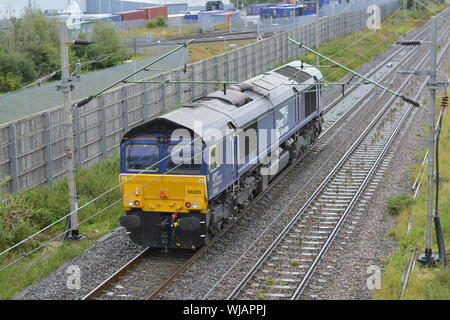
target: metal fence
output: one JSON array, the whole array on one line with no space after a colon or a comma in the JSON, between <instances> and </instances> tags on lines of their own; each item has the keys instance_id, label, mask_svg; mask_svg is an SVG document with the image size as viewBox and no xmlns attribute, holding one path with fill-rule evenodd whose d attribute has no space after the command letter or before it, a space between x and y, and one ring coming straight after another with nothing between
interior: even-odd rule
<instances>
[{"instance_id":1,"label":"metal fence","mask_svg":"<svg viewBox=\"0 0 450 320\"><path fill-rule=\"evenodd\" d=\"M115 25L117 30L120 31L125 31L141 27L145 26L148 20L142 19L137 19L139 20L134 20L118 21L114 22Z\"/></svg>"},{"instance_id":2,"label":"metal fence","mask_svg":"<svg viewBox=\"0 0 450 320\"><path fill-rule=\"evenodd\" d=\"M298 16L278 18L270 18L262 19L258 16L241 17L243 19L233 19L229 25L229 29L222 31L221 35L225 32L254 32L259 34L260 36L265 37L282 32L288 31L313 22L315 21L315 15L307 15L305 16ZM155 47L161 48L167 45L176 45L180 40L168 40L161 37L153 36L149 33L145 36L124 36L124 42L133 54L146 54L146 50ZM373 0L372 1L356 0L350 0L342 3L332 2L322 7L320 11L320 17L333 16L363 10L374 4ZM174 20L169 20L169 26L179 30L177 35L182 36L185 28L198 29L198 32L203 32L207 34L214 35L209 31L214 31L217 24L224 24L222 23L215 23L213 20L209 21L185 20L182 16ZM209 37L202 39L198 39L197 42L208 42L215 37ZM377 5L384 1L376 1ZM232 40L237 40L232 36ZM242 36L248 39L248 37Z\"/></svg>"},{"instance_id":3,"label":"metal fence","mask_svg":"<svg viewBox=\"0 0 450 320\"><path fill-rule=\"evenodd\" d=\"M75 138L77 166L82 167L91 166L94 162L107 158L117 151L122 135L130 129L171 109L174 105L200 98L216 88L209 84L196 84L170 83L166 85L134 84L124 86L103 94L78 110L74 116L76 132ZM9 192L14 192L20 189L50 183L66 174L66 132L64 124L66 117L62 106L0 127L0 177L11 176L11 180L4 189ZM194 80L210 81L214 80L243 81L268 70L276 65L297 57L304 53L288 41L288 37L295 38L312 47L315 41L314 24L312 23L285 32L218 56L189 65L185 74L182 68L159 75L154 79L165 80ZM324 41L330 38L366 28L368 16L365 9L327 17L320 19L321 40ZM381 9L381 15L384 17L399 7L399 1L389 1L377 2Z\"/></svg>"}]
</instances>

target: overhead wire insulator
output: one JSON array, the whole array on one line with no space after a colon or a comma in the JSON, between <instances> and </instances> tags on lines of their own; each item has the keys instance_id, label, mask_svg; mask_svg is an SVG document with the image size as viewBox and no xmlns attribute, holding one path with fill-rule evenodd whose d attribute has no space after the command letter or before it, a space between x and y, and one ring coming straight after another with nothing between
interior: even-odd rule
<instances>
[{"instance_id":1,"label":"overhead wire insulator","mask_svg":"<svg viewBox=\"0 0 450 320\"><path fill-rule=\"evenodd\" d=\"M407 41L398 41L397 44L400 44L406 46L420 46L422 43L422 41L409 40Z\"/></svg>"},{"instance_id":2,"label":"overhead wire insulator","mask_svg":"<svg viewBox=\"0 0 450 320\"><path fill-rule=\"evenodd\" d=\"M446 108L448 105L448 96L444 96L442 97L441 106L442 108Z\"/></svg>"},{"instance_id":3,"label":"overhead wire insulator","mask_svg":"<svg viewBox=\"0 0 450 320\"><path fill-rule=\"evenodd\" d=\"M76 45L89 45L94 43L94 42L87 40L80 40L76 39L78 40L73 40L73 44Z\"/></svg>"},{"instance_id":4,"label":"overhead wire insulator","mask_svg":"<svg viewBox=\"0 0 450 320\"><path fill-rule=\"evenodd\" d=\"M406 102L411 104L417 107L420 107L420 103L414 100L403 95L402 94L401 99L404 100Z\"/></svg>"},{"instance_id":5,"label":"overhead wire insulator","mask_svg":"<svg viewBox=\"0 0 450 320\"><path fill-rule=\"evenodd\" d=\"M79 107L78 108L83 106L90 102L94 97L95 96L90 96L74 104L75 107Z\"/></svg>"}]
</instances>

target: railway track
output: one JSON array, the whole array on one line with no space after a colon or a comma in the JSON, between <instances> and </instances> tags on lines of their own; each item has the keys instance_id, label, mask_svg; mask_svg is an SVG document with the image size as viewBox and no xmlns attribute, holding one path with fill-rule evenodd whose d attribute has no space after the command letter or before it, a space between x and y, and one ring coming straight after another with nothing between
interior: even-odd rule
<instances>
[{"instance_id":1,"label":"railway track","mask_svg":"<svg viewBox=\"0 0 450 320\"><path fill-rule=\"evenodd\" d=\"M296 300L301 297L305 289L314 277L314 273L336 236L346 226L346 222L353 214L357 219L365 212L367 203L384 173L380 170L377 177L373 179L389 149L414 107L409 104L403 112L400 107L395 111L387 112L396 99L392 96L368 127L361 135L322 183L312 195L239 284L234 289L227 299L287 299ZM320 284L326 281L319 276L314 283L316 288L320 288ZM403 89L411 81L411 74L402 84L399 90ZM425 86L426 80L421 86L414 99L418 99ZM427 53L415 67L420 68L428 57ZM448 47L448 42L444 49L444 54Z\"/></svg>"},{"instance_id":2,"label":"railway track","mask_svg":"<svg viewBox=\"0 0 450 320\"><path fill-rule=\"evenodd\" d=\"M83 300L94 299L157 299L161 293L177 279L177 277L190 267L211 245L231 228L234 224L229 224L226 228L219 233L209 244L197 252L186 252L180 256L180 253L173 255L170 252L166 254L145 249L137 256L99 286L83 298ZM294 168L301 165L301 160L310 152L322 147L325 140L331 139L334 131L357 107L361 105L374 88L372 88L346 111L339 116L319 138L319 141L315 148L311 148L307 153L297 160L295 164L287 169L282 173L272 182L267 191L263 194L258 195L254 202L259 202L270 189L287 175ZM398 49L375 68L366 75L370 76L384 68L386 63L403 52L408 53L408 49L403 47ZM335 100L325 108L327 112L344 100L349 98L351 93L357 88L346 91L346 95ZM376 80L383 80L398 66L396 66ZM425 28L413 39L417 39L425 33ZM240 217L245 215L246 210L242 210ZM134 284L133 281L138 281L140 284Z\"/></svg>"},{"instance_id":3,"label":"railway track","mask_svg":"<svg viewBox=\"0 0 450 320\"><path fill-rule=\"evenodd\" d=\"M93 300L130 299L137 300L146 299L150 291L158 289L164 280L180 268L193 255L193 251L182 251L165 253L160 250L151 250L147 248L142 251L132 260L88 294L81 300Z\"/></svg>"}]
</instances>

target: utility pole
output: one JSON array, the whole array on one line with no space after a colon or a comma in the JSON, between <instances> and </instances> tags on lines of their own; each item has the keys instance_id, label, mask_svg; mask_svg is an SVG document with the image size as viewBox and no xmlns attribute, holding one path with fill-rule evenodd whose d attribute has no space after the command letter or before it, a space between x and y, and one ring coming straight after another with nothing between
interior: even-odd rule
<instances>
[{"instance_id":1,"label":"utility pole","mask_svg":"<svg viewBox=\"0 0 450 320\"><path fill-rule=\"evenodd\" d=\"M316 13L315 24L315 42L317 51L319 52L320 42L320 12L320 0L316 0L315 15ZM320 62L320 58L317 54L316 56L316 64L318 67Z\"/></svg>"},{"instance_id":2,"label":"utility pole","mask_svg":"<svg viewBox=\"0 0 450 320\"><path fill-rule=\"evenodd\" d=\"M65 125L68 136L66 140L67 144L66 149L66 161L68 173L68 184L70 216L69 218L70 224L70 235L67 239L74 240L78 240L82 238L79 234L77 223L78 225L77 209L78 211L76 184L75 178L76 168L74 146L73 109L70 98L71 87L70 80L69 52L68 49L68 35L66 21L60 21L60 39L61 61L62 75L60 88L63 93L64 110L67 116L67 119Z\"/></svg>"},{"instance_id":3,"label":"utility pole","mask_svg":"<svg viewBox=\"0 0 450 320\"><path fill-rule=\"evenodd\" d=\"M428 121L428 128L429 132L428 143L428 150L429 150L427 159L428 167L428 180L427 203L426 221L425 240L425 253L419 256L419 261L424 265L432 265L435 261L439 259L438 255L432 253L432 230L434 210L433 209L434 175L434 162L435 140L435 127L434 123L435 119L435 107L436 85L436 60L437 38L436 18L434 15L431 19L430 67L429 74L429 98Z\"/></svg>"}]
</instances>

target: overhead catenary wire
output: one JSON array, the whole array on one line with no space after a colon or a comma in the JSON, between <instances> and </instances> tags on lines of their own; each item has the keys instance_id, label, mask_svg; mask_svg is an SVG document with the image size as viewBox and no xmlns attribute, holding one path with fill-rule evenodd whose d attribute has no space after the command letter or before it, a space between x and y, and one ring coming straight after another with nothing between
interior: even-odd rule
<instances>
[{"instance_id":1,"label":"overhead catenary wire","mask_svg":"<svg viewBox=\"0 0 450 320\"><path fill-rule=\"evenodd\" d=\"M202 298L204 301L214 290L230 273L239 263L254 246L267 232L278 219L285 211L303 190L304 189L297 190L296 196L292 197L288 204L282 208L278 214L263 231L259 233L258 237L253 241L239 257L228 269L214 285ZM336 149L334 153L329 156L329 159L333 157L334 155L340 148L344 142L342 142ZM304 185L306 185L316 177L314 176L309 179L309 181ZM322 167L324 167L329 160L323 162ZM320 168L315 172L320 172Z\"/></svg>"},{"instance_id":2,"label":"overhead catenary wire","mask_svg":"<svg viewBox=\"0 0 450 320\"><path fill-rule=\"evenodd\" d=\"M355 45L361 41L373 34L369 32L364 36L355 41L343 48L339 50L333 54L329 56L331 58L337 55ZM387 23L389 18L393 17L398 12L401 10L401 5L399 8L394 11L391 15L386 18L384 22L381 23L381 27L382 26ZM321 63L325 60L321 58L320 63ZM373 32L376 32L376 30L373 30ZM386 40L384 41L389 41L387 40Z\"/></svg>"},{"instance_id":3,"label":"overhead catenary wire","mask_svg":"<svg viewBox=\"0 0 450 320\"><path fill-rule=\"evenodd\" d=\"M108 191L102 195L100 197L110 192L115 189L119 186L121 185L119 185L113 188L109 191ZM99 200L97 199L93 199L93 201Z\"/></svg>"},{"instance_id":4,"label":"overhead catenary wire","mask_svg":"<svg viewBox=\"0 0 450 320\"><path fill-rule=\"evenodd\" d=\"M118 188L116 187L120 186L120 184L117 186L112 189ZM109 191L105 192L107 193L103 193L105 194L111 192ZM98 198L97 198L92 201L94 201L98 200ZM78 209L80 210L83 208ZM265 97L260 97L263 98ZM282 83L281 85L283 85ZM136 174L135 176L137 176Z\"/></svg>"},{"instance_id":5,"label":"overhead catenary wire","mask_svg":"<svg viewBox=\"0 0 450 320\"><path fill-rule=\"evenodd\" d=\"M0 257L1 256L9 252L27 242L43 232L49 229L62 221L75 212L71 212L66 215L60 218L51 224L42 229L0 253ZM124 184L124 182L120 182L119 184L113 187L107 191L83 205L79 207L76 211L80 211L89 205L93 203L102 197L116 189ZM173 155L177 152L172 152L171 154L166 156L155 163L142 170L138 173L132 175L127 181L128 182L141 175L153 166L169 159ZM154 179L138 188L141 189L156 181L162 176L163 176L182 165L182 163L171 170L167 172L162 174L158 174ZM197 140L207 139L216 135L212 134L211 136L199 137L196 138L186 145L184 147L194 144ZM128 196L129 196L135 193L130 193L132 194L122 196L119 200L115 202L110 206L108 208L118 203ZM235 132L231 132L221 137L223 141ZM205 151L202 151L197 154L191 157L190 159L194 159L196 156L200 155ZM267 99L267 96L261 96L257 100ZM277 87L280 87L288 83L287 82L277 85ZM252 123L256 123L259 119L255 119ZM71 230L67 230L60 235L62 235ZM4 269L0 269L1 272ZM270 146L272 147L275 143Z\"/></svg>"},{"instance_id":6,"label":"overhead catenary wire","mask_svg":"<svg viewBox=\"0 0 450 320\"><path fill-rule=\"evenodd\" d=\"M100 196L92 200L83 206L76 209L65 216L61 218L37 232L4 251L0 253L0 257L1 256L7 253L38 235L39 234L47 230L58 223L67 218L74 213L77 212L83 208L99 199L101 197L107 194L115 189L122 185L120 184L112 188ZM134 72L130 75L124 78L126 79L141 71L150 65L153 64L179 49L183 47L186 47L188 43L193 42L191 40L173 50L159 58L146 65L145 67L138 70ZM123 81L123 80L120 81L107 88L109 89L119 83ZM144 169L141 173L146 171ZM162 158L158 163L163 160Z\"/></svg>"},{"instance_id":7,"label":"overhead catenary wire","mask_svg":"<svg viewBox=\"0 0 450 320\"><path fill-rule=\"evenodd\" d=\"M449 24L449 21L442 18L443 17L438 16L438 13L433 10L427 6L419 0L414 0L418 3L423 7L433 14L434 15L436 15L437 19L442 20L444 23Z\"/></svg>"},{"instance_id":8,"label":"overhead catenary wire","mask_svg":"<svg viewBox=\"0 0 450 320\"><path fill-rule=\"evenodd\" d=\"M362 75L341 64L323 55L303 44L298 42L297 41L293 39L288 37L288 40L299 46L300 48L304 48L312 52L317 55L322 56L322 57L330 62L335 64L347 71L365 80L370 82L374 85L379 87L400 98L406 102L410 103L416 106L420 106L420 104L412 99L406 96L392 90L382 85L375 81L365 77Z\"/></svg>"},{"instance_id":9,"label":"overhead catenary wire","mask_svg":"<svg viewBox=\"0 0 450 320\"><path fill-rule=\"evenodd\" d=\"M34 237L39 234L47 230L51 227L55 225L72 214L74 212L72 212L67 215L63 217L51 224L32 235L18 243L16 245L1 253L0 252L0 256ZM122 185L122 183L119 183L119 184L98 196L79 208L77 209L80 210L93 203L102 197L108 194ZM129 180L131 180L137 176L141 175L144 172L149 168L147 168L132 176ZM154 165L159 163L168 159L172 154L162 159L156 163ZM278 85L276 86L278 87L288 84L285 82ZM267 97L263 96L257 99L263 99ZM198 138L191 143L193 143L197 140L200 138Z\"/></svg>"},{"instance_id":10,"label":"overhead catenary wire","mask_svg":"<svg viewBox=\"0 0 450 320\"><path fill-rule=\"evenodd\" d=\"M76 65L76 62L73 62L63 68L61 68L48 74L44 75L43 75L36 80L18 89L0 96L0 100L8 98L16 94L20 91L22 91L28 88L32 87L36 85L40 86L43 83L51 79L61 72L66 68L70 68L71 66ZM80 66L83 67L90 64L95 63L101 62L108 59L117 54L112 54L108 55L104 55L90 58L85 62ZM101 61L97 59L102 58ZM73 75L75 71L71 74Z\"/></svg>"},{"instance_id":11,"label":"overhead catenary wire","mask_svg":"<svg viewBox=\"0 0 450 320\"><path fill-rule=\"evenodd\" d=\"M162 60L173 53L181 49L182 48L187 48L188 44L194 41L194 39L191 39L172 50L168 52L161 56L135 71L123 78L117 81L105 88L96 93L93 94L86 98L81 100L74 104L76 108L77 107L80 107L88 103L93 99L103 93L111 89L117 85L122 83L126 80L130 78L140 72L146 69L150 66Z\"/></svg>"}]
</instances>

